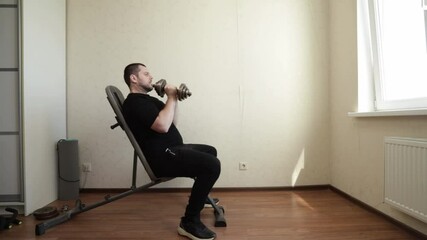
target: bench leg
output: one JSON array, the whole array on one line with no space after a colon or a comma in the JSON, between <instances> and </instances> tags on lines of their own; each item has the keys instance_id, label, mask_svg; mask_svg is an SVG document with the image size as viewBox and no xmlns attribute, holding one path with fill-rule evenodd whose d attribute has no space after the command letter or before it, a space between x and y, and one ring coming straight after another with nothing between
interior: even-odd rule
<instances>
[{"instance_id":1,"label":"bench leg","mask_svg":"<svg viewBox=\"0 0 427 240\"><path fill-rule=\"evenodd\" d=\"M215 221L215 227L225 227L227 226L226 221L224 215L225 212L223 207L221 206L216 205L213 199L209 196L207 197L207 201L211 204L214 209Z\"/></svg>"}]
</instances>

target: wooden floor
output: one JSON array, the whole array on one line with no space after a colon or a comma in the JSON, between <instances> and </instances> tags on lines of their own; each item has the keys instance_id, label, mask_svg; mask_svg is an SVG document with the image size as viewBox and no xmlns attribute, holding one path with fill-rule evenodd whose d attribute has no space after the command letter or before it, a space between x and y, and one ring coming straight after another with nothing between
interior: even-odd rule
<instances>
[{"instance_id":1,"label":"wooden floor","mask_svg":"<svg viewBox=\"0 0 427 240\"><path fill-rule=\"evenodd\" d=\"M375 239L420 239L410 233L389 222L382 217L364 209L329 189L322 190L278 191L258 191L216 192L211 196L220 198L220 205L224 206L228 226L224 228L213 228L214 219L213 210L208 208L204 209L202 213L202 219L205 224L217 233L217 239L226 240L251 240L314 239L318 240ZM138 193L78 215L67 222L47 230L43 236L35 236L34 229L38 222L31 216L23 218L24 223L9 230L0 232L0 240L41 239L55 240L60 239L154 239L158 240L179 239L186 239L178 235L176 229L188 198L188 193L184 192L167 193L159 192ZM93 193L82 193L80 197L84 203L88 204L102 200L105 194ZM52 204L61 207L65 202L56 202Z\"/></svg>"}]
</instances>

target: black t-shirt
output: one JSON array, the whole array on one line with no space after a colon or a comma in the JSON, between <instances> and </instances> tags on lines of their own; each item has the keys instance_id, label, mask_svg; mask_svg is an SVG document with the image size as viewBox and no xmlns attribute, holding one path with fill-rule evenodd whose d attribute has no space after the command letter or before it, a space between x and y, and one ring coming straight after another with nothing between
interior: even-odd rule
<instances>
[{"instance_id":1,"label":"black t-shirt","mask_svg":"<svg viewBox=\"0 0 427 240\"><path fill-rule=\"evenodd\" d=\"M174 146L183 144L182 138L177 128L173 123L167 133L158 133L150 128L158 116L160 111L164 108L165 104L159 100L146 94L136 93L130 93L125 100L123 104L123 113L126 121L145 155L149 160L157 157L164 153L166 149Z\"/></svg>"}]
</instances>

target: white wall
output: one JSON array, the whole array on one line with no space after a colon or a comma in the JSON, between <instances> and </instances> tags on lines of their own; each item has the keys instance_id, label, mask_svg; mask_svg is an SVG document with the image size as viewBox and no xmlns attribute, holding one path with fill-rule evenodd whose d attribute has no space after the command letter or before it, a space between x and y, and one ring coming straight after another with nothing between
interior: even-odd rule
<instances>
[{"instance_id":1,"label":"white wall","mask_svg":"<svg viewBox=\"0 0 427 240\"><path fill-rule=\"evenodd\" d=\"M65 38L66 34L65 25L65 0L22 0L22 71L23 139L23 149L25 185L25 214L29 214L38 209L57 199L57 169L56 142L60 139L66 137L66 92L65 69Z\"/></svg>"},{"instance_id":2,"label":"white wall","mask_svg":"<svg viewBox=\"0 0 427 240\"><path fill-rule=\"evenodd\" d=\"M330 98L331 120L331 184L335 187L394 218L422 232L427 235L427 225L394 209L383 203L384 197L384 152L383 141L385 136L395 136L427 138L427 117L423 116L413 117L384 117L362 118L351 118L347 116L348 112L357 111L358 98L357 53L357 0L330 0L330 31L331 57Z\"/></svg>"},{"instance_id":3,"label":"white wall","mask_svg":"<svg viewBox=\"0 0 427 240\"><path fill-rule=\"evenodd\" d=\"M329 155L330 143L329 96L328 1L293 0L208 0L204 1L194 0L134 0L68 0L67 4L68 136L79 140L80 161L92 163L92 173L82 175L83 188L108 188L129 187L131 179L131 167L132 150L121 130L110 131L109 126L114 123L114 116L103 89L108 85L117 85L126 95L128 91L122 77L123 68L130 62L141 62L147 65L155 79L164 78L175 84L185 82L194 94L179 105L178 126L186 142L208 143L217 147L222 165L222 173L216 187L240 187L314 185L329 184ZM190 182L174 180L165 186L187 187ZM248 161L248 171L238 171L239 161Z\"/></svg>"}]
</instances>

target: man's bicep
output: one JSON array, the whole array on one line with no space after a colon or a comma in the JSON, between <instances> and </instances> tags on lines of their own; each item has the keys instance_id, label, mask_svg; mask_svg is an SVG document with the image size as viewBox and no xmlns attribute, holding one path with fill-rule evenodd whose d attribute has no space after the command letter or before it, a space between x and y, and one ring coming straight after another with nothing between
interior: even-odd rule
<instances>
[{"instance_id":1,"label":"man's bicep","mask_svg":"<svg viewBox=\"0 0 427 240\"><path fill-rule=\"evenodd\" d=\"M163 133L167 131L165 128L163 123L159 116L157 116L155 120L153 122L150 127L153 131L155 131L159 133Z\"/></svg>"}]
</instances>

